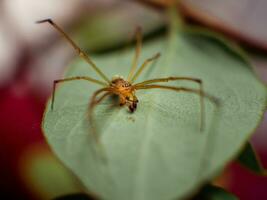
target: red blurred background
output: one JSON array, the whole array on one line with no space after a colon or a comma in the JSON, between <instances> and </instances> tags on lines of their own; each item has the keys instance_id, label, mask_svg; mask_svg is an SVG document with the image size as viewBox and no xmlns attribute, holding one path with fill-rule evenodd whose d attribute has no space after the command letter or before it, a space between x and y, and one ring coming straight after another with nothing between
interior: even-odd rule
<instances>
[{"instance_id":1,"label":"red blurred background","mask_svg":"<svg viewBox=\"0 0 267 200\"><path fill-rule=\"evenodd\" d=\"M105 20L101 20L101 14L115 17L109 19L121 23L133 25L140 23L143 27L144 31L148 33L162 26L164 22L161 8L169 2L161 0L148 0L145 4L115 0L75 0L57 1L49 0L45 1L23 0L1 0L0 5L0 92L0 162L1 166L0 179L0 199L48 199L69 192L79 192L84 190L53 155L46 143L40 127L45 104L50 94L53 80L62 76L64 68L75 55L71 48L58 38L52 29L46 26L38 26L34 24L35 20L51 17L70 30L73 30L86 19L92 24L96 20L100 20L102 27L107 25ZM267 43L267 27L263 25L266 18L267 3L262 0L254 0L226 1L218 1L206 0L202 1L192 0L187 0L182 2L181 10L190 23L198 23L222 32L243 45L250 56L256 72L263 81L267 82L267 61L266 57ZM241 199L267 199L267 178L258 176L248 171L236 163L232 163L226 170L220 180L220 184L234 193ZM251 141L259 154L264 166L267 167L267 112L262 123L253 136ZM104 48L103 43L96 42L94 48ZM114 31L126 33L122 24L122 28ZM144 16L148 19L144 23L140 20ZM67 174L68 178L57 179ZM89 27L89 32L96 30ZM56 191L60 184L64 185ZM60 170L64 172L55 174Z\"/></svg>"}]
</instances>

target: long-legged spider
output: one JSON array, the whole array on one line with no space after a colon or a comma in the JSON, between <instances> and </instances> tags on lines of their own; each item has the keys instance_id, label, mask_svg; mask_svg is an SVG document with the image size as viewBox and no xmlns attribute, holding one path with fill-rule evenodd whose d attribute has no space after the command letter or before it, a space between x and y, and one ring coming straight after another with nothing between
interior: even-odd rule
<instances>
[{"instance_id":1,"label":"long-legged spider","mask_svg":"<svg viewBox=\"0 0 267 200\"><path fill-rule=\"evenodd\" d=\"M83 80L97 84L103 87L93 93L89 106L89 114L90 120L92 117L92 112L94 107L98 104L106 97L113 94L117 95L119 98L119 105L122 106L127 105L130 112L134 112L137 108L138 100L136 94L136 90L153 89L160 89L171 90L177 92L187 92L196 94L200 96L200 130L203 130L204 124L204 97L217 105L217 99L205 93L204 94L202 80L198 78L188 77L169 77L152 79L148 80L138 83L134 83L142 72L148 65L150 63L154 61L160 57L160 53L156 53L155 55L150 58L146 59L138 70L136 71L137 66L137 62L140 55L142 42L141 30L139 27L136 32L136 43L135 54L132 63L131 69L128 76L126 80L121 77L113 77L110 81L106 76L95 64L84 51L82 51L66 33L55 23L50 19L44 19L36 22L39 23L43 23L47 22L55 28L72 46L77 52L79 56L87 62L96 72L103 80L102 81L86 76L78 76L55 80L53 86L53 90L51 108L53 110L55 98L55 93L56 85L60 83L65 82L77 80ZM184 80L194 82L199 85L199 89L195 89L184 87L180 87L161 85L154 83L161 83L171 81L177 81L180 80ZM102 94L102 96L98 95Z\"/></svg>"}]
</instances>

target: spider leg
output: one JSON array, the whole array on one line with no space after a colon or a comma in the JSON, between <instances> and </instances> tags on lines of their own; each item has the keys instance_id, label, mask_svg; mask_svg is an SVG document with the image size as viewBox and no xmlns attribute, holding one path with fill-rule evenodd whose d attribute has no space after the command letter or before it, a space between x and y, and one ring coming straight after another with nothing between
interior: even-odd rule
<instances>
[{"instance_id":1,"label":"spider leg","mask_svg":"<svg viewBox=\"0 0 267 200\"><path fill-rule=\"evenodd\" d=\"M136 44L135 53L132 63L131 69L128 76L127 80L129 81L131 80L135 70L136 70L138 58L139 58L141 52L142 42L142 34L141 27L137 27L135 35L136 39Z\"/></svg>"},{"instance_id":2,"label":"spider leg","mask_svg":"<svg viewBox=\"0 0 267 200\"><path fill-rule=\"evenodd\" d=\"M43 20L38 21L35 23L48 23L54 27L70 44L76 51L80 57L84 59L98 74L104 80L108 83L110 83L110 81L106 76L95 64L83 50L79 47L78 46L56 23L50 19L45 19Z\"/></svg>"},{"instance_id":3,"label":"spider leg","mask_svg":"<svg viewBox=\"0 0 267 200\"><path fill-rule=\"evenodd\" d=\"M133 86L135 87L147 85L153 83L165 82L174 81L185 80L195 82L198 84L199 84L199 93L203 93L204 95L203 84L203 83L201 79L189 77L169 77L165 78L161 78L153 79L138 83ZM205 112L204 96L202 95L200 95L200 111L201 115L200 120L201 120L200 125L200 130L204 130L205 118L204 112Z\"/></svg>"},{"instance_id":4,"label":"spider leg","mask_svg":"<svg viewBox=\"0 0 267 200\"><path fill-rule=\"evenodd\" d=\"M164 82L175 81L182 80L186 80L195 82L201 85L202 85L202 80L198 78L188 77L169 77L165 78L160 78L147 80L133 85L136 87L141 86L153 83Z\"/></svg>"},{"instance_id":5,"label":"spider leg","mask_svg":"<svg viewBox=\"0 0 267 200\"><path fill-rule=\"evenodd\" d=\"M144 62L135 74L129 81L133 83L139 76L146 66L148 66L148 64L157 59L160 57L160 53L155 54L153 57L152 57L145 60Z\"/></svg>"},{"instance_id":6,"label":"spider leg","mask_svg":"<svg viewBox=\"0 0 267 200\"><path fill-rule=\"evenodd\" d=\"M111 92L107 92L105 93L100 97L99 98L99 99L95 101L96 104L101 103L102 99L103 100L108 96L112 94Z\"/></svg>"},{"instance_id":7,"label":"spider leg","mask_svg":"<svg viewBox=\"0 0 267 200\"><path fill-rule=\"evenodd\" d=\"M102 88L94 92L91 98L89 105L89 113L88 111L89 121L92 128L91 130L96 142L99 144L100 144L96 131L96 127L94 126L93 115L93 111L96 106L100 103L101 103L102 100L110 94L111 94L111 92L109 88ZM107 92L105 93L98 99L97 98L98 95L102 93L103 92Z\"/></svg>"},{"instance_id":8,"label":"spider leg","mask_svg":"<svg viewBox=\"0 0 267 200\"><path fill-rule=\"evenodd\" d=\"M144 89L161 89L172 90L178 92L182 92L180 91L187 92L197 94L201 96L206 98L216 106L220 105L219 104L219 100L217 98L205 93L201 90L199 89L195 89L183 87L166 86L164 85L138 85L140 86L135 86L136 91L137 90ZM204 116L204 112L203 108L201 108L200 113L201 116L200 121L200 130L202 131L204 127L204 119L201 118Z\"/></svg>"},{"instance_id":9,"label":"spider leg","mask_svg":"<svg viewBox=\"0 0 267 200\"><path fill-rule=\"evenodd\" d=\"M102 160L106 162L107 160L106 154L102 145L98 137L96 128L93 117L93 109L100 103L109 95L111 94L110 89L108 88L103 88L94 92L91 98L89 105L88 117L90 125L90 132L94 139L98 148L101 152L102 158L105 160ZM102 96L97 99L97 96L104 92L105 92Z\"/></svg>"},{"instance_id":10,"label":"spider leg","mask_svg":"<svg viewBox=\"0 0 267 200\"><path fill-rule=\"evenodd\" d=\"M55 80L53 84L52 101L51 105L51 109L52 111L54 107L55 95L55 91L57 84L64 82L67 82L77 80L84 80L94 83L99 84L97 85L107 86L107 84L106 83L89 77L85 76L77 76L73 77L67 78Z\"/></svg>"}]
</instances>

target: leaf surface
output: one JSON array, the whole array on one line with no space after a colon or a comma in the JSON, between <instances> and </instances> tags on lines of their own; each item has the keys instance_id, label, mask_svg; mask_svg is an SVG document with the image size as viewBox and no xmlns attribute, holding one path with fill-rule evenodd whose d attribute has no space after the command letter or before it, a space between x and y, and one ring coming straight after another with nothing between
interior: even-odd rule
<instances>
[{"instance_id":1,"label":"leaf surface","mask_svg":"<svg viewBox=\"0 0 267 200\"><path fill-rule=\"evenodd\" d=\"M105 199L149 200L183 198L194 191L217 174L227 162L234 158L260 121L262 117L266 102L266 87L257 79L248 63L237 53L229 49L229 47L217 39L204 36L195 32L190 33L176 34L166 39L162 37L144 44L140 64L147 58L158 52L162 54L161 58L146 71L142 75L137 82L153 78L173 76L185 76L201 78L204 83L204 91L220 99L221 105L217 107L205 99L205 130L200 133L200 112L199 97L194 94L161 90L154 90L136 91L139 102L136 112L132 114L128 112L126 107L114 106L114 98L107 99L95 108L94 117L103 146L109 162L105 163L100 158L90 131L88 119L88 103L92 94L99 86L83 81L62 84L56 91L56 100L54 110L50 111L50 101L44 114L43 129L49 143L56 154L81 180L87 188ZM134 52L134 48L127 51L115 52L100 56L94 56L93 59L109 78L117 74L127 77ZM97 75L80 59L72 63L71 67L64 76L69 77L79 75L97 77ZM168 83L168 85L198 88L197 84L186 81Z\"/></svg>"}]
</instances>

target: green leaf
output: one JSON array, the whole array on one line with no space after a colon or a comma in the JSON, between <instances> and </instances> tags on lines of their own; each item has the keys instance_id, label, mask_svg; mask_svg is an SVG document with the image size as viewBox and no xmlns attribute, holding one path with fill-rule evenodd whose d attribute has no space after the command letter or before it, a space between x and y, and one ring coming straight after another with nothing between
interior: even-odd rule
<instances>
[{"instance_id":1,"label":"green leaf","mask_svg":"<svg viewBox=\"0 0 267 200\"><path fill-rule=\"evenodd\" d=\"M120 46L123 44L128 43L128 44L132 41L137 25L142 27L142 31L144 35L156 31L164 25L164 19L162 13L158 12L155 12L155 10L135 3L128 2L128 6L132 6L134 10L130 11L125 10L125 5L121 6L122 7L118 6L96 14L88 18L84 18L85 20L78 26L76 31L77 33L76 41L78 41L85 48L91 51L101 51Z\"/></svg>"},{"instance_id":2,"label":"green leaf","mask_svg":"<svg viewBox=\"0 0 267 200\"><path fill-rule=\"evenodd\" d=\"M199 199L204 200L238 200L238 198L232 194L222 188L212 185L208 185L204 187L200 192L194 199L197 200Z\"/></svg>"},{"instance_id":3,"label":"green leaf","mask_svg":"<svg viewBox=\"0 0 267 200\"><path fill-rule=\"evenodd\" d=\"M224 45L224 49L225 48L232 53L235 54L243 59L245 62L250 63L250 59L248 57L246 53L236 42L226 39L225 36L218 32L211 31L211 30L204 27L198 26L184 26L184 29L187 34L194 34L196 33L201 35L205 37L209 37L211 40L212 38Z\"/></svg>"},{"instance_id":4,"label":"green leaf","mask_svg":"<svg viewBox=\"0 0 267 200\"><path fill-rule=\"evenodd\" d=\"M247 168L260 175L267 175L266 171L263 167L252 145L248 142L245 146L244 148L237 159L239 162L240 163Z\"/></svg>"},{"instance_id":5,"label":"green leaf","mask_svg":"<svg viewBox=\"0 0 267 200\"><path fill-rule=\"evenodd\" d=\"M257 79L248 63L237 53L229 51L229 47L219 40L205 36L196 32L192 33L174 34L169 38L159 38L144 44L140 63L157 52L161 52L162 56L150 69L143 73L137 82L152 78L174 76L182 76L197 77L203 79L205 91L221 100L221 106L217 107L205 99L205 113L206 119L204 132L199 131L200 112L199 97L192 94L158 90L137 91L139 102L136 112L132 114L124 107L114 106L114 98L109 98L95 109L94 116L102 144L107 154L108 162L106 163L99 159L99 152L95 152L95 142L90 132L88 118L88 103L93 92L100 87L83 81L62 84L56 91L57 95L54 110L50 110L50 101L44 114L43 129L48 142L56 154L81 180L87 188L105 199L149 200L183 198L187 196L216 175L227 163L235 157L260 122L266 105L266 87ZM96 64L110 77L116 74L127 76L131 65L134 49L128 51L118 52L92 57ZM64 76L69 77L79 75L97 77L95 73L80 59L72 63L72 66ZM197 88L195 84L184 81L171 83L167 85L183 86Z\"/></svg>"}]
</instances>

